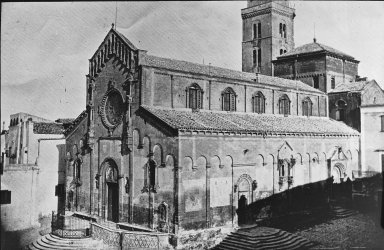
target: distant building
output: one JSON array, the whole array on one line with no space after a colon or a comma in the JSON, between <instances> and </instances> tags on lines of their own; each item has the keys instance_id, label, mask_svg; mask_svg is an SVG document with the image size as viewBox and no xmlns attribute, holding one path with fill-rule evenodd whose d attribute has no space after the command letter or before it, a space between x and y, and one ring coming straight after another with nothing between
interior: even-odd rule
<instances>
[{"instance_id":1,"label":"distant building","mask_svg":"<svg viewBox=\"0 0 384 250\"><path fill-rule=\"evenodd\" d=\"M2 147L4 150L1 180L1 216L2 226L5 231L15 231L33 227L50 226L40 224L45 217L49 217L53 211L57 211L58 207L58 199L59 191L64 189L64 186L58 184L64 184L65 174L65 158L60 156L60 154L65 155L65 141L63 133L66 124L51 121L43 118L24 113L18 113L10 116L10 125L8 131L3 131L2 138Z\"/></svg>"},{"instance_id":2,"label":"distant building","mask_svg":"<svg viewBox=\"0 0 384 250\"><path fill-rule=\"evenodd\" d=\"M360 131L361 131L361 147L362 157L361 159L362 171L370 171L381 172L384 167L384 162L383 158L384 150L384 93L375 80L368 81L364 78L359 81L341 84L329 92L330 116L336 120L342 121Z\"/></svg>"}]
</instances>

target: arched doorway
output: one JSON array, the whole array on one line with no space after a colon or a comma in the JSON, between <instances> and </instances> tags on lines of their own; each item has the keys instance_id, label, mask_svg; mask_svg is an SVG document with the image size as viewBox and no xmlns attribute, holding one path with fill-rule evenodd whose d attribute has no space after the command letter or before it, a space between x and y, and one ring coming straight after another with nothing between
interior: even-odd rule
<instances>
[{"instance_id":1,"label":"arched doorway","mask_svg":"<svg viewBox=\"0 0 384 250\"><path fill-rule=\"evenodd\" d=\"M340 183L341 181L341 173L339 168L335 166L334 166L332 170L333 183Z\"/></svg>"},{"instance_id":2,"label":"arched doorway","mask_svg":"<svg viewBox=\"0 0 384 250\"><path fill-rule=\"evenodd\" d=\"M104 172L103 179L103 192L102 196L103 208L103 217L110 221L118 222L119 218L119 196L118 173L118 169L116 164L113 160L109 159L103 163L101 170Z\"/></svg>"},{"instance_id":3,"label":"arched doorway","mask_svg":"<svg viewBox=\"0 0 384 250\"><path fill-rule=\"evenodd\" d=\"M251 201L252 203L252 192L251 185L252 181L250 176L246 174L245 174L241 176L240 177L236 185L237 190L238 206L237 212L238 216L238 221L239 225L244 224L247 222L247 206Z\"/></svg>"}]
</instances>

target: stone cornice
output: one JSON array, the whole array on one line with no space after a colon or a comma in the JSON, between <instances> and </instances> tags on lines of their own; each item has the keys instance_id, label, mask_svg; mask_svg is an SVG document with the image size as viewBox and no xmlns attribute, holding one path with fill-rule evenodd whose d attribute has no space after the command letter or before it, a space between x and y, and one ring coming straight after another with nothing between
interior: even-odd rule
<instances>
[{"instance_id":1,"label":"stone cornice","mask_svg":"<svg viewBox=\"0 0 384 250\"><path fill-rule=\"evenodd\" d=\"M266 137L270 138L283 136L286 137L305 137L328 138L339 138L356 137L360 137L360 135L346 134L328 133L330 134L324 133L315 133L297 132L299 133L293 132L246 132L248 131L241 132L208 130L181 129L178 129L179 136L187 136L187 137L196 135L203 136L218 136L249 137L257 137L265 139Z\"/></svg>"},{"instance_id":2,"label":"stone cornice","mask_svg":"<svg viewBox=\"0 0 384 250\"><path fill-rule=\"evenodd\" d=\"M272 7L269 7L264 9L258 10L257 10L247 13L243 12L241 15L243 20L244 19L245 19L257 16L268 14L272 13L277 14L290 18L294 18L295 15L281 10L278 10Z\"/></svg>"}]
</instances>

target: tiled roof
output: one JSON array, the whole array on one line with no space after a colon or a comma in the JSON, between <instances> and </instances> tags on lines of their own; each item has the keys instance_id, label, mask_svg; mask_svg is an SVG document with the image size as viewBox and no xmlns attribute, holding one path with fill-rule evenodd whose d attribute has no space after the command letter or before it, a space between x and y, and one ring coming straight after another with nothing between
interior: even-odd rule
<instances>
[{"instance_id":1,"label":"tiled roof","mask_svg":"<svg viewBox=\"0 0 384 250\"><path fill-rule=\"evenodd\" d=\"M278 57L278 59L288 57L295 55L299 55L315 53L320 52L328 52L332 54L340 56L348 59L355 60L354 57L353 57L333 48L316 42L306 44L298 47Z\"/></svg>"},{"instance_id":2,"label":"tiled roof","mask_svg":"<svg viewBox=\"0 0 384 250\"><path fill-rule=\"evenodd\" d=\"M81 121L85 118L87 114L86 110L85 110L75 119L74 120L74 121L67 126L66 127L64 134L67 136Z\"/></svg>"},{"instance_id":3,"label":"tiled roof","mask_svg":"<svg viewBox=\"0 0 384 250\"><path fill-rule=\"evenodd\" d=\"M64 129L63 124L55 123L40 122L37 122L33 123L33 132L36 134L62 134L64 133Z\"/></svg>"},{"instance_id":4,"label":"tiled roof","mask_svg":"<svg viewBox=\"0 0 384 250\"><path fill-rule=\"evenodd\" d=\"M329 93L348 92L359 92L363 90L368 83L371 83L368 81L360 81L356 82L352 82L344 83L337 85L335 89L331 89L329 92Z\"/></svg>"},{"instance_id":5,"label":"tiled roof","mask_svg":"<svg viewBox=\"0 0 384 250\"><path fill-rule=\"evenodd\" d=\"M55 122L65 124L71 123L76 119L74 118L60 118L56 120L55 121Z\"/></svg>"},{"instance_id":6,"label":"tiled roof","mask_svg":"<svg viewBox=\"0 0 384 250\"><path fill-rule=\"evenodd\" d=\"M257 74L217 67L173 59L159 57L147 54L142 58L145 59L140 62L141 65L179 71L195 74L209 75L215 77L219 77L245 81L250 81L254 82ZM258 82L265 85L269 85L279 87L304 91L309 91L318 93L322 93L322 92L300 81L268 76L259 74L258 77Z\"/></svg>"},{"instance_id":7,"label":"tiled roof","mask_svg":"<svg viewBox=\"0 0 384 250\"><path fill-rule=\"evenodd\" d=\"M343 123L324 117L314 117L292 116L285 117L282 115L262 114L234 112L216 111L201 110L197 112L193 112L189 109L170 109L158 107L144 106L140 107L145 110L172 128L178 130L223 131L245 133L288 133L311 134L338 135L359 135L358 131L355 130Z\"/></svg>"}]
</instances>

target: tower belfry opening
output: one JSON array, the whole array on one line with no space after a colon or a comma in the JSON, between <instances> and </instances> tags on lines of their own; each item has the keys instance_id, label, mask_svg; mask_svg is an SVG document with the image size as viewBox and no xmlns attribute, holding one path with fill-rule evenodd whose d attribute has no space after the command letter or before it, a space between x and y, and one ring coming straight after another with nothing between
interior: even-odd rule
<instances>
[{"instance_id":1,"label":"tower belfry opening","mask_svg":"<svg viewBox=\"0 0 384 250\"><path fill-rule=\"evenodd\" d=\"M259 73L267 75L273 75L273 69L272 60L275 60L281 54L291 51L294 47L294 22L295 12L294 8L291 8L289 1L258 0L247 0L247 8L242 9L241 13L243 21L242 58L242 71L249 72Z\"/></svg>"}]
</instances>

